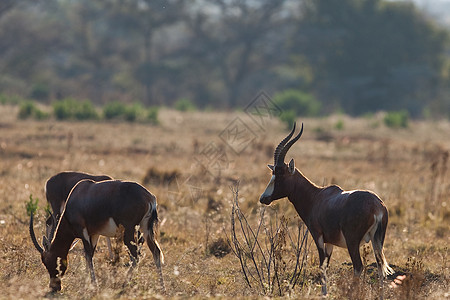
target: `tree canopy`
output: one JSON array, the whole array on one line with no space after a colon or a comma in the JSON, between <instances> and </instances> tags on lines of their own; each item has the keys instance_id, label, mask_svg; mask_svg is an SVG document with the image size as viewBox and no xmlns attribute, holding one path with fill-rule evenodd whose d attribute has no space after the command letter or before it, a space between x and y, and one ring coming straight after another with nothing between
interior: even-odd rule
<instances>
[{"instance_id":1,"label":"tree canopy","mask_svg":"<svg viewBox=\"0 0 450 300\"><path fill-rule=\"evenodd\" d=\"M410 3L378 0L262 0L192 0L188 5L183 0L56 0L40 1L26 0L14 1L4 0L0 6L0 94L14 94L46 102L67 97L86 99L102 104L114 101L141 102L147 105L171 105L180 99L188 99L200 107L230 108L245 107L259 91L263 90L272 95L285 90L295 90L314 95L321 104L322 113L339 110L356 115L379 110L393 110L406 109L414 116L419 116L426 110L437 115L448 115L450 110L450 53L448 32L437 25Z\"/></svg>"}]
</instances>

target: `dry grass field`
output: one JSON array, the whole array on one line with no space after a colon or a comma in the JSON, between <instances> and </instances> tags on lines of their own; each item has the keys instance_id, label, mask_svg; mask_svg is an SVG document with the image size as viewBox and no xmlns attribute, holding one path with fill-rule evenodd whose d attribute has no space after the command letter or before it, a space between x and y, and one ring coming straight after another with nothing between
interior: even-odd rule
<instances>
[{"instance_id":1,"label":"dry grass field","mask_svg":"<svg viewBox=\"0 0 450 300\"><path fill-rule=\"evenodd\" d=\"M280 289L264 290L256 285L248 286L243 277L239 261L233 252L218 258L217 252L226 253L229 249L226 241L231 231L230 220L234 195L229 187L239 178L239 206L255 229L260 217L259 197L271 177L266 165L272 162L273 149L288 132L284 124L268 117L253 120L243 112L218 113L214 112L183 112L161 109L158 127L142 123L108 122L17 121L17 107L0 106L0 299L35 299L44 297L70 299L229 297L254 298L266 295L279 297ZM294 158L298 168L315 183L321 185L335 183L346 189L369 189L381 196L389 210L390 216L385 245L385 256L398 275L407 275L402 285L389 289L389 281L385 283L385 299L449 299L450 185L449 157L450 145L450 123L445 121L411 122L408 129L388 129L379 116L357 119L341 116L333 116L322 119L302 119L305 129L303 136L291 149L286 159ZM31 196L40 200L34 230L39 237L45 233L45 206L44 184L49 177L63 170L76 170L140 182L157 196L161 222L159 240L166 258L163 273L167 291L164 295L158 284L156 269L149 250L144 247L142 258L130 278L126 276L129 260L124 246L113 241L113 245L120 253L120 260L109 261L105 240L101 238L94 259L98 288L91 287L80 242L69 254L69 267L63 279L63 291L56 295L48 294L49 276L29 237L26 204ZM345 249L335 248L328 271L330 299L375 299L379 294L372 247L364 249L365 273L359 282L353 282L350 257ZM300 298L320 298L320 291L317 249L311 245L307 254L301 284L281 291L282 296ZM290 228L295 228L299 218L287 199L272 204L265 212L266 223L277 223L282 217ZM287 264L292 263L287 245L281 253L280 260Z\"/></svg>"}]
</instances>

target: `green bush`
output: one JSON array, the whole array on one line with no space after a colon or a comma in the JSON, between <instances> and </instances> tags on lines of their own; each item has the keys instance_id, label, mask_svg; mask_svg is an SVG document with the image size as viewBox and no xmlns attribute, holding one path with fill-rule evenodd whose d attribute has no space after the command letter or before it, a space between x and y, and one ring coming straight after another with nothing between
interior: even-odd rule
<instances>
[{"instance_id":1,"label":"green bush","mask_svg":"<svg viewBox=\"0 0 450 300\"><path fill-rule=\"evenodd\" d=\"M34 118L38 120L44 120L49 118L50 117L49 113L43 111L39 109L36 109L34 112Z\"/></svg>"},{"instance_id":2,"label":"green bush","mask_svg":"<svg viewBox=\"0 0 450 300\"><path fill-rule=\"evenodd\" d=\"M146 118L148 122L155 125L159 124L158 116L159 108L155 106L156 107L150 107L147 111L147 118Z\"/></svg>"},{"instance_id":3,"label":"green bush","mask_svg":"<svg viewBox=\"0 0 450 300\"><path fill-rule=\"evenodd\" d=\"M34 118L38 120L43 120L48 118L49 117L48 113L41 111L36 105L33 101L25 101L20 104L19 108L18 117L20 119L25 119L33 117Z\"/></svg>"},{"instance_id":4,"label":"green bush","mask_svg":"<svg viewBox=\"0 0 450 300\"><path fill-rule=\"evenodd\" d=\"M292 128L293 125L296 119L296 112L293 110L284 110L280 115L280 120L286 124L288 129Z\"/></svg>"},{"instance_id":5,"label":"green bush","mask_svg":"<svg viewBox=\"0 0 450 300\"><path fill-rule=\"evenodd\" d=\"M339 119L335 124L334 126L336 130L343 130L344 128L344 121L341 119Z\"/></svg>"},{"instance_id":6,"label":"green bush","mask_svg":"<svg viewBox=\"0 0 450 300\"><path fill-rule=\"evenodd\" d=\"M292 111L298 116L318 116L321 106L317 99L311 94L307 93L297 90L289 89L282 92L276 94L273 99L275 104L283 111Z\"/></svg>"},{"instance_id":7,"label":"green bush","mask_svg":"<svg viewBox=\"0 0 450 300\"><path fill-rule=\"evenodd\" d=\"M103 108L103 115L105 119L109 120L113 119L118 118L125 115L125 112L127 108L125 104L117 101L113 101L106 104Z\"/></svg>"},{"instance_id":8,"label":"green bush","mask_svg":"<svg viewBox=\"0 0 450 300\"><path fill-rule=\"evenodd\" d=\"M74 115L76 108L76 100L69 98L59 101L53 103L53 110L55 118L59 120L65 120L70 118Z\"/></svg>"},{"instance_id":9,"label":"green bush","mask_svg":"<svg viewBox=\"0 0 450 300\"><path fill-rule=\"evenodd\" d=\"M38 202L39 202L38 198L33 199L33 198L32 194L30 194L28 203L27 201L25 205L25 206L27 213L28 217L29 215L30 217L32 212L34 216L35 215L37 211L38 206Z\"/></svg>"},{"instance_id":10,"label":"green bush","mask_svg":"<svg viewBox=\"0 0 450 300\"><path fill-rule=\"evenodd\" d=\"M174 105L174 108L179 111L185 112L188 111L192 111L196 110L196 107L194 103L190 100L186 98L182 98L182 99L177 100Z\"/></svg>"},{"instance_id":11,"label":"green bush","mask_svg":"<svg viewBox=\"0 0 450 300\"><path fill-rule=\"evenodd\" d=\"M392 128L406 128L408 127L409 119L409 114L406 110L403 110L399 111L392 111L387 113L384 118L384 123L387 127Z\"/></svg>"},{"instance_id":12,"label":"green bush","mask_svg":"<svg viewBox=\"0 0 450 300\"><path fill-rule=\"evenodd\" d=\"M127 121L132 122L136 121L139 117L140 116L145 114L144 109L141 104L137 103L134 104L126 106L124 113L124 119Z\"/></svg>"},{"instance_id":13,"label":"green bush","mask_svg":"<svg viewBox=\"0 0 450 300\"><path fill-rule=\"evenodd\" d=\"M93 120L98 119L98 115L96 110L93 104L88 100L84 100L86 101L78 102L78 103L76 107L74 115L75 119L80 120Z\"/></svg>"},{"instance_id":14,"label":"green bush","mask_svg":"<svg viewBox=\"0 0 450 300\"><path fill-rule=\"evenodd\" d=\"M21 119L26 119L32 117L35 112L37 109L37 108L34 102L30 101L24 101L26 102L22 102L19 107L18 118Z\"/></svg>"},{"instance_id":15,"label":"green bush","mask_svg":"<svg viewBox=\"0 0 450 300\"><path fill-rule=\"evenodd\" d=\"M104 118L108 120L117 119L122 119L130 122L134 122L138 120L146 119L155 124L157 124L158 111L157 107L146 110L140 103L136 103L129 105L116 101L106 104L103 108L103 114Z\"/></svg>"},{"instance_id":16,"label":"green bush","mask_svg":"<svg viewBox=\"0 0 450 300\"><path fill-rule=\"evenodd\" d=\"M92 103L88 100L82 101L78 101L74 99L70 98L66 98L66 99L53 103L53 108L56 119L61 120L73 119L82 120L88 120L97 119L98 115Z\"/></svg>"}]
</instances>

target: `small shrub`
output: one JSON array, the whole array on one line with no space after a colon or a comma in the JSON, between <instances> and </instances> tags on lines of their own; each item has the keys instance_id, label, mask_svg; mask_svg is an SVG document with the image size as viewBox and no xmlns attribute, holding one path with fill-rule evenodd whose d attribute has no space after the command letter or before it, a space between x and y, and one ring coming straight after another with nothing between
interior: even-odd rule
<instances>
[{"instance_id":1,"label":"small shrub","mask_svg":"<svg viewBox=\"0 0 450 300\"><path fill-rule=\"evenodd\" d=\"M36 213L38 206L38 198L34 199L33 198L32 194L30 194L29 199L25 206L27 213L28 216L31 216L31 213L36 214Z\"/></svg>"},{"instance_id":2,"label":"small shrub","mask_svg":"<svg viewBox=\"0 0 450 300\"><path fill-rule=\"evenodd\" d=\"M286 110L281 113L279 119L287 125L287 128L292 128L293 125L296 119L296 114L294 110Z\"/></svg>"},{"instance_id":3,"label":"small shrub","mask_svg":"<svg viewBox=\"0 0 450 300\"><path fill-rule=\"evenodd\" d=\"M143 114L143 110L144 110L141 104L137 103L136 104L130 105L125 107L124 116L125 120L131 122L133 122L137 120L139 116L139 115Z\"/></svg>"},{"instance_id":4,"label":"small shrub","mask_svg":"<svg viewBox=\"0 0 450 300\"><path fill-rule=\"evenodd\" d=\"M188 111L192 111L196 110L196 108L195 104L192 103L192 101L186 98L182 98L182 99L177 100L174 105L174 106L176 110L184 112Z\"/></svg>"},{"instance_id":5,"label":"small shrub","mask_svg":"<svg viewBox=\"0 0 450 300\"><path fill-rule=\"evenodd\" d=\"M400 111L395 111L389 112L385 115L384 119L384 123L387 127L392 128L407 128L408 126L409 118L409 114L406 110L402 110Z\"/></svg>"},{"instance_id":6,"label":"small shrub","mask_svg":"<svg viewBox=\"0 0 450 300\"><path fill-rule=\"evenodd\" d=\"M98 115L96 110L93 104L88 100L86 100L79 103L78 102L75 108L75 112L74 115L75 119L80 120L90 120L97 119Z\"/></svg>"},{"instance_id":7,"label":"small shrub","mask_svg":"<svg viewBox=\"0 0 450 300\"><path fill-rule=\"evenodd\" d=\"M55 118L59 120L65 120L70 118L74 115L75 109L76 104L74 99L68 98L63 100L59 101L53 103L53 109Z\"/></svg>"},{"instance_id":8,"label":"small shrub","mask_svg":"<svg viewBox=\"0 0 450 300\"><path fill-rule=\"evenodd\" d=\"M154 125L160 124L159 123L158 116L159 108L157 107L149 107L147 111L147 121Z\"/></svg>"},{"instance_id":9,"label":"small shrub","mask_svg":"<svg viewBox=\"0 0 450 300\"><path fill-rule=\"evenodd\" d=\"M34 118L38 120L43 120L48 118L49 114L45 112L40 110L33 101L25 101L20 104L19 108L18 117L20 119L25 119L33 117Z\"/></svg>"},{"instance_id":10,"label":"small shrub","mask_svg":"<svg viewBox=\"0 0 450 300\"><path fill-rule=\"evenodd\" d=\"M34 118L37 120L45 120L49 118L50 117L49 113L43 111L39 109L36 109L34 112Z\"/></svg>"},{"instance_id":11,"label":"small shrub","mask_svg":"<svg viewBox=\"0 0 450 300\"><path fill-rule=\"evenodd\" d=\"M334 127L336 127L334 128L340 131L344 129L344 121L341 119L337 121Z\"/></svg>"},{"instance_id":12,"label":"small shrub","mask_svg":"<svg viewBox=\"0 0 450 300\"><path fill-rule=\"evenodd\" d=\"M300 91L299 90L289 89L275 95L274 98L274 103L278 106L284 111L291 111L295 112L296 116L317 116L320 110L321 106L317 99L311 94Z\"/></svg>"},{"instance_id":13,"label":"small shrub","mask_svg":"<svg viewBox=\"0 0 450 300\"><path fill-rule=\"evenodd\" d=\"M113 119L118 118L124 115L127 108L125 104L117 101L112 101L114 102L107 103L103 108L103 115L105 119L109 120Z\"/></svg>"},{"instance_id":14,"label":"small shrub","mask_svg":"<svg viewBox=\"0 0 450 300\"><path fill-rule=\"evenodd\" d=\"M22 102L19 107L18 117L21 119L26 119L32 117L35 112L37 109L35 103L31 101L24 101L26 102Z\"/></svg>"},{"instance_id":15,"label":"small shrub","mask_svg":"<svg viewBox=\"0 0 450 300\"><path fill-rule=\"evenodd\" d=\"M92 103L88 100L83 101L81 102L71 98L66 98L66 99L53 103L53 108L56 119L60 120L75 119L80 120L84 120L95 119L99 117Z\"/></svg>"}]
</instances>

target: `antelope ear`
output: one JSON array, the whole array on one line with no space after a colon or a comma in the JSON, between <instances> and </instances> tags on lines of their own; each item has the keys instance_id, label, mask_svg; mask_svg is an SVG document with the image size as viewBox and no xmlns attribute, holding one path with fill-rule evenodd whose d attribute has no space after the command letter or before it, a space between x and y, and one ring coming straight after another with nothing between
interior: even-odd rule
<instances>
[{"instance_id":1,"label":"antelope ear","mask_svg":"<svg viewBox=\"0 0 450 300\"><path fill-rule=\"evenodd\" d=\"M269 169L273 171L274 170L274 166L269 164L270 165L267 165Z\"/></svg>"},{"instance_id":2,"label":"antelope ear","mask_svg":"<svg viewBox=\"0 0 450 300\"><path fill-rule=\"evenodd\" d=\"M295 172L295 166L294 159L291 159L288 165L288 170L291 175L293 175Z\"/></svg>"}]
</instances>

